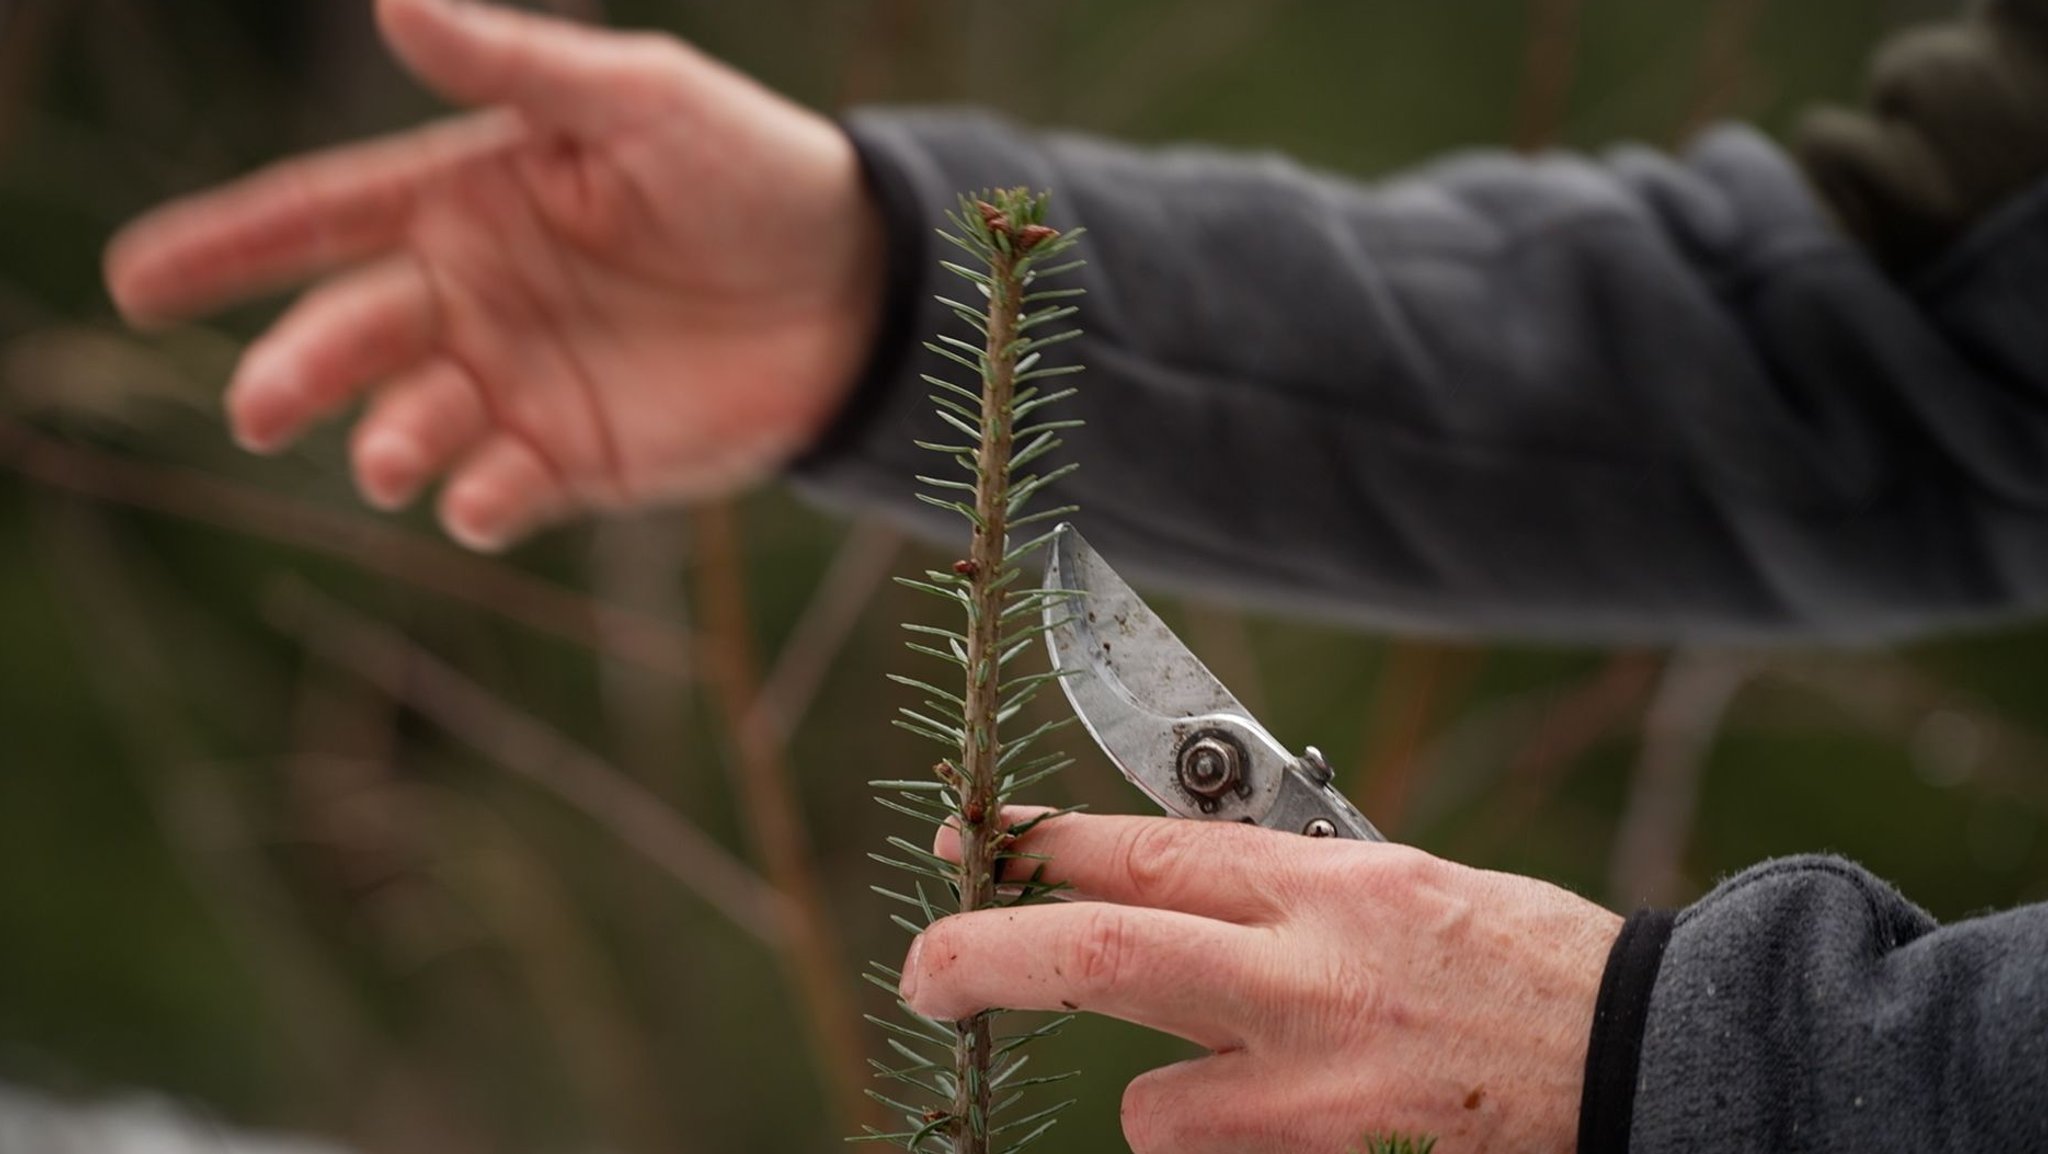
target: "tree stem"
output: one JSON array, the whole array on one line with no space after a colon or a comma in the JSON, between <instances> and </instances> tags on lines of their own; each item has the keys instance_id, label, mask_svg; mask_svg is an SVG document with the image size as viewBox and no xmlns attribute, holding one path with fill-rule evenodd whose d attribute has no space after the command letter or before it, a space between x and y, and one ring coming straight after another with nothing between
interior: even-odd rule
<instances>
[{"instance_id":1,"label":"tree stem","mask_svg":"<svg viewBox=\"0 0 2048 1154\"><path fill-rule=\"evenodd\" d=\"M961 792L963 803L959 909L966 912L993 906L1001 824L996 804L1000 750L997 721L1000 689L999 667L1012 444L1011 412L1017 371L1015 351L1023 292L1014 250L993 261L987 324L986 379L982 382L981 437L977 453L976 521L967 567L971 598ZM987 1154L991 1089L989 1081L994 1046L989 1014L983 1013L955 1025L954 1154Z\"/></svg>"}]
</instances>

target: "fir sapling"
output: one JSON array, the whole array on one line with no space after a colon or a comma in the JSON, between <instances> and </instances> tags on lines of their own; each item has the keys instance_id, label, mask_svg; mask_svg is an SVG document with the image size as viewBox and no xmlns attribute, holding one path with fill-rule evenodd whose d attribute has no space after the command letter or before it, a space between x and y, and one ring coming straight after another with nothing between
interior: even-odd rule
<instances>
[{"instance_id":1,"label":"fir sapling","mask_svg":"<svg viewBox=\"0 0 2048 1154\"><path fill-rule=\"evenodd\" d=\"M875 782L881 805L930 825L956 824L962 853L957 864L906 838L889 838L894 854L872 856L909 876L908 892L876 886L876 892L910 909L893 920L914 935L947 914L1043 901L1059 888L1043 882L1043 864L1015 851L1015 841L1032 823L1008 823L1004 806L1068 763L1058 752L1034 752L1059 721L1007 738L1002 731L1057 674L1014 674L1016 659L1040 650L1047 608L1063 595L1022 580L1020 564L1049 540L1053 527L1072 507L1025 512L1032 498L1076 466L1029 471L1061 446L1060 433L1079 422L1044 419L1046 408L1074 392L1055 381L1080 367L1042 365L1042 351L1079 333L1062 327L1082 290L1040 288L1045 279L1079 265L1061 262L1082 231L1060 232L1046 224L1047 196L1010 188L963 200L943 236L971 258L970 264L944 262L982 304L939 299L982 338L978 343L943 335L927 347L966 375L957 381L928 375L938 416L954 434L944 443L918 443L957 467L957 473L921 477L920 500L958 513L972 530L968 554L951 567L900 581L947 604L956 617L949 625L909 624L909 649L950 666L950 689L921 678L891 676L923 697L895 723L945 748L930 780ZM1026 1105L1030 1089L1071 1076L1025 1077L1026 1044L1057 1031L1070 1017L1004 1033L999 1010L949 1024L923 1018L899 1002L902 1020L869 1018L886 1032L892 1060L874 1063L887 1088L869 1093L904 1120L901 1130L870 1129L863 1138L941 1154L1010 1154L1045 1134L1066 1102L1046 1107ZM901 974L875 963L868 979L894 994Z\"/></svg>"}]
</instances>

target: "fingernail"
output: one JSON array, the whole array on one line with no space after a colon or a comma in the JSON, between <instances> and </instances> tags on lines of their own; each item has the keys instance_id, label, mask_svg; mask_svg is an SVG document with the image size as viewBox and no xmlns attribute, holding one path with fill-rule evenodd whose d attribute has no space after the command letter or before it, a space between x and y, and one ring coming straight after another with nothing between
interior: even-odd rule
<instances>
[{"instance_id":1,"label":"fingernail","mask_svg":"<svg viewBox=\"0 0 2048 1154\"><path fill-rule=\"evenodd\" d=\"M923 938L921 934L911 945L905 959L899 989L899 993L904 1002L915 1007L915 997L921 980L920 957L923 945Z\"/></svg>"},{"instance_id":2,"label":"fingernail","mask_svg":"<svg viewBox=\"0 0 2048 1154\"><path fill-rule=\"evenodd\" d=\"M231 422L232 435L238 446L245 451L265 456L274 455L285 447L286 438L277 430L275 418L261 415L252 417L245 412L240 418Z\"/></svg>"},{"instance_id":3,"label":"fingernail","mask_svg":"<svg viewBox=\"0 0 2048 1154\"><path fill-rule=\"evenodd\" d=\"M378 509L389 512L404 507L416 493L421 455L411 440L396 433L385 432L374 434L364 441L357 452L357 479L364 499Z\"/></svg>"},{"instance_id":4,"label":"fingernail","mask_svg":"<svg viewBox=\"0 0 2048 1154\"><path fill-rule=\"evenodd\" d=\"M503 552L509 543L507 535L499 531L451 520L444 523L444 527L457 543L475 553L493 555Z\"/></svg>"},{"instance_id":5,"label":"fingernail","mask_svg":"<svg viewBox=\"0 0 2048 1154\"><path fill-rule=\"evenodd\" d=\"M284 369L257 355L246 360L227 390L226 398L232 433L239 446L250 452L269 454L283 447L293 406L292 393L296 385Z\"/></svg>"},{"instance_id":6,"label":"fingernail","mask_svg":"<svg viewBox=\"0 0 2048 1154\"><path fill-rule=\"evenodd\" d=\"M269 446L254 436L238 424L231 424L231 435L237 447L246 452L257 454L266 454L269 450Z\"/></svg>"},{"instance_id":7,"label":"fingernail","mask_svg":"<svg viewBox=\"0 0 2048 1154\"><path fill-rule=\"evenodd\" d=\"M503 551L513 537L511 520L504 508L489 489L471 480L457 483L443 493L438 516L444 529L459 544L477 553L494 554Z\"/></svg>"}]
</instances>

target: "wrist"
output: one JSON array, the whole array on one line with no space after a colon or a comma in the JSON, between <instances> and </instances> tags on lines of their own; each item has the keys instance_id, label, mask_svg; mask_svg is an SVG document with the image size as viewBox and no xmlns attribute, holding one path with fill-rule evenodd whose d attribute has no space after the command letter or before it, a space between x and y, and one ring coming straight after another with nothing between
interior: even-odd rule
<instances>
[{"instance_id":1,"label":"wrist","mask_svg":"<svg viewBox=\"0 0 2048 1154\"><path fill-rule=\"evenodd\" d=\"M913 348L918 291L927 257L926 233L915 192L901 173L842 123L836 127L848 151L854 194L858 252L844 296L849 324L840 378L815 424L796 466L830 457L858 442L894 384L907 373Z\"/></svg>"},{"instance_id":2,"label":"wrist","mask_svg":"<svg viewBox=\"0 0 2048 1154\"><path fill-rule=\"evenodd\" d=\"M1605 972L1624 919L1603 907L1545 883L1509 875L1492 875L1499 896L1486 903L1499 927L1491 949L1481 950L1468 963L1469 992L1459 1003L1471 1016L1456 1033L1464 1044L1453 1048L1474 1062L1450 1083L1454 1093L1441 1116L1422 1128L1446 1142L1476 1150L1566 1154L1574 1150L1580 1127L1589 1051Z\"/></svg>"}]
</instances>

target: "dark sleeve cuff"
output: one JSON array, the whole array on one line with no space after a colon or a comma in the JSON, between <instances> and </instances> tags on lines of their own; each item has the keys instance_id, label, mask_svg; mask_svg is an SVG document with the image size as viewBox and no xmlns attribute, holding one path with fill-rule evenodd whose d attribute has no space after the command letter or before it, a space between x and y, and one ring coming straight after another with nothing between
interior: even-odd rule
<instances>
[{"instance_id":1,"label":"dark sleeve cuff","mask_svg":"<svg viewBox=\"0 0 2048 1154\"><path fill-rule=\"evenodd\" d=\"M1667 943L1672 935L1676 918L1674 910L1644 909L1628 917L1612 947L1599 990L1587 1055L1578 1140L1578 1154L1624 1154L1628 1151L1642 1049L1651 998Z\"/></svg>"},{"instance_id":2,"label":"dark sleeve cuff","mask_svg":"<svg viewBox=\"0 0 2048 1154\"><path fill-rule=\"evenodd\" d=\"M907 371L914 346L918 291L928 258L930 226L922 218L921 206L908 176L844 120L839 125L856 150L866 189L881 216L886 247L885 302L876 340L860 377L826 431L791 466L799 473L859 442L876 415L884 410L883 399Z\"/></svg>"}]
</instances>

